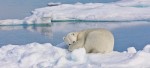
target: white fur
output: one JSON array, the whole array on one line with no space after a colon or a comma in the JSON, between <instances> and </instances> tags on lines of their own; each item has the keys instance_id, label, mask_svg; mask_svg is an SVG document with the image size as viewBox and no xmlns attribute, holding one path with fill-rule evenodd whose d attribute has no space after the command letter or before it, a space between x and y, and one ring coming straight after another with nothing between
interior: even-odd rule
<instances>
[{"instance_id":1,"label":"white fur","mask_svg":"<svg viewBox=\"0 0 150 68\"><path fill-rule=\"evenodd\" d=\"M113 51L114 45L114 39L113 34L109 31L105 29L89 29L87 30L83 30L79 32L72 32L68 34L67 35L64 40L67 45L71 44L68 49L69 51L73 51L75 49L82 48L84 47L87 53L107 53ZM75 41L74 43L72 42ZM73 34L75 35L72 35Z\"/></svg>"},{"instance_id":2,"label":"white fur","mask_svg":"<svg viewBox=\"0 0 150 68\"><path fill-rule=\"evenodd\" d=\"M77 40L77 33L75 32L72 32L68 33L66 37L63 38L63 39L68 46L76 42Z\"/></svg>"}]
</instances>

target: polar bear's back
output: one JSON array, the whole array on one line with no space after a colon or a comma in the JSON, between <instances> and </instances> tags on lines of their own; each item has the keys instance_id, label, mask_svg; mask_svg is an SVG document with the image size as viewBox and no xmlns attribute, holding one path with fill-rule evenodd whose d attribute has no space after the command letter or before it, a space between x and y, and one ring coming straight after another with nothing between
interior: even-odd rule
<instances>
[{"instance_id":1,"label":"polar bear's back","mask_svg":"<svg viewBox=\"0 0 150 68\"><path fill-rule=\"evenodd\" d=\"M95 29L91 30L85 31L87 35L86 34L85 40L86 38L85 42L84 46L85 44L85 49L89 52L96 52L105 53L113 51L114 43L114 39L113 34L109 31L105 29Z\"/></svg>"}]
</instances>

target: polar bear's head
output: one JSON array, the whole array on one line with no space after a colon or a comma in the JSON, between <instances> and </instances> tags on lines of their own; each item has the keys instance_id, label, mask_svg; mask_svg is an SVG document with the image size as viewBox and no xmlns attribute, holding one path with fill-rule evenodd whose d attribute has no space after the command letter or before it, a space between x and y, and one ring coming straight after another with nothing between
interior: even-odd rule
<instances>
[{"instance_id":1,"label":"polar bear's head","mask_svg":"<svg viewBox=\"0 0 150 68\"><path fill-rule=\"evenodd\" d=\"M64 42L69 46L70 45L76 42L77 41L77 37L78 33L76 32L72 32L68 33L66 37L63 37Z\"/></svg>"}]
</instances>

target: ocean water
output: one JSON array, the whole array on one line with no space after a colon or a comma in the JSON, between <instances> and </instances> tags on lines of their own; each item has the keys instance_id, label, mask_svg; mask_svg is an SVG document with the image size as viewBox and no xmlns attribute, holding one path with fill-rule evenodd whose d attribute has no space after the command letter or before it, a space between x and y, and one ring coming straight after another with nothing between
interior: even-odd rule
<instances>
[{"instance_id":1,"label":"ocean water","mask_svg":"<svg viewBox=\"0 0 150 68\"><path fill-rule=\"evenodd\" d=\"M79 31L84 29L99 28L104 28L109 30L114 34L115 40L115 46L114 50L119 51L124 51L129 47L134 47L139 50L142 50L145 45L150 43L150 26L149 22L117 22L119 23L113 22L56 22L49 26L0 26L0 46L3 46L8 44L21 45L30 43L34 42L43 43L51 43L52 45L56 45L62 43L63 41L63 39L62 39L67 33L75 31Z\"/></svg>"}]
</instances>

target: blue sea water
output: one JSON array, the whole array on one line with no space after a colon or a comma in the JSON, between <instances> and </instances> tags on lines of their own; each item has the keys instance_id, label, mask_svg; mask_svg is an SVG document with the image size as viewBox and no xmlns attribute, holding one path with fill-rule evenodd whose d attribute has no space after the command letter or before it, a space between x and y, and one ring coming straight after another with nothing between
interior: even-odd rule
<instances>
[{"instance_id":1,"label":"blue sea water","mask_svg":"<svg viewBox=\"0 0 150 68\"><path fill-rule=\"evenodd\" d=\"M138 50L142 50L145 45L150 44L150 27L150 23L149 25L145 24L147 25L130 26L114 28L109 28L111 27L114 25L120 26L122 26L118 24L120 23L111 22L89 22L91 23L83 22L61 22L61 23L56 22L52 24L54 25L48 26L26 26L26 28L23 27L25 26L0 26L0 46L3 46L8 44L21 45L30 43L34 42L43 43L50 43L55 46L55 45L59 44L63 42L63 40L62 38L68 33L74 31L78 31L83 29L96 28L105 28L110 30L114 34L115 40L115 46L114 50L117 51L124 51L129 47L134 47ZM105 27L105 24L109 25ZM121 23L123 22L119 22ZM117 26L114 26L115 27Z\"/></svg>"}]
</instances>

